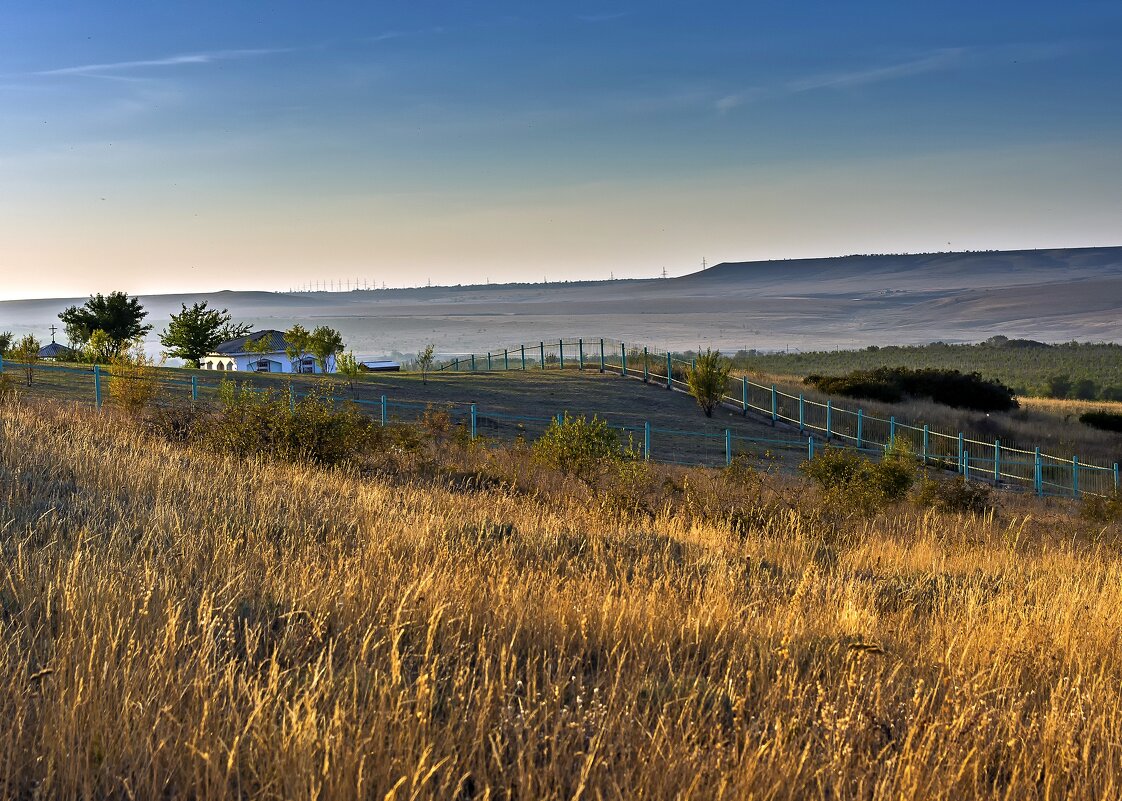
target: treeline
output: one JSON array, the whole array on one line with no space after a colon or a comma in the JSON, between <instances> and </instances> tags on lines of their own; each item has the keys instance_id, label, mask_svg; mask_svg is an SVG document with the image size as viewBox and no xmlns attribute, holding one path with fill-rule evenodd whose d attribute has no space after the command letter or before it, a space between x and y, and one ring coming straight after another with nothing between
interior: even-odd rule
<instances>
[{"instance_id":1,"label":"treeline","mask_svg":"<svg viewBox=\"0 0 1122 801\"><path fill-rule=\"evenodd\" d=\"M1122 400L1122 345L1114 343L1088 343L1072 342L1055 344L997 336L978 344L951 344L938 342L917 346L872 346L864 349L794 353L766 353L754 350L740 350L731 359L738 370L774 374L835 376L881 368L952 369L967 373L977 373L987 380L997 381L1009 387L1015 395L1086 400Z\"/></svg>"},{"instance_id":2,"label":"treeline","mask_svg":"<svg viewBox=\"0 0 1122 801\"><path fill-rule=\"evenodd\" d=\"M1012 390L998 381L985 380L979 373L965 374L957 370L927 368L915 370L904 367L883 367L872 370L858 370L843 376L810 375L803 382L828 394L876 400L888 403L896 403L909 398L928 398L937 403L956 408L962 408L985 412L1010 410L1019 406Z\"/></svg>"}]
</instances>

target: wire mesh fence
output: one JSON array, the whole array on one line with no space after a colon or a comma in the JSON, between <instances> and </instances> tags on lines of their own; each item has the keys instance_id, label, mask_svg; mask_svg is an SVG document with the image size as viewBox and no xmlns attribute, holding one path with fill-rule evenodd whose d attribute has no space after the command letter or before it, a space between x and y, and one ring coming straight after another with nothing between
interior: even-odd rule
<instances>
[{"instance_id":1,"label":"wire mesh fence","mask_svg":"<svg viewBox=\"0 0 1122 801\"><path fill-rule=\"evenodd\" d=\"M890 448L905 448L924 465L960 473L963 477L1031 490L1040 495L1107 495L1119 491L1119 465L1102 466L1032 450L931 430L928 426L877 417L852 409L795 395L742 378L730 379L723 398L724 405L747 415L761 416L775 425L771 437L752 437L726 428L723 433L654 426L647 420L615 421L610 425L636 453L657 462L722 467L741 454L753 458L783 458L789 462L811 457L824 446L852 448L876 458ZM236 392L245 388L287 393L292 404L310 395L306 378L273 374L239 373L217 374L184 370L38 364L31 367L34 392L102 407L114 394L114 382L148 380L163 399L216 402L223 387ZM613 373L673 389L686 389L686 374L692 364L659 349L627 345L613 340L577 338L461 357L441 365L440 370L584 370ZM556 417L524 415L467 402L441 402L380 394L360 381L338 389L337 402L351 402L383 424L418 423L435 412L445 413L450 424L463 427L472 438L506 444L535 441L554 421ZM16 382L25 380L25 366L0 363L0 372Z\"/></svg>"},{"instance_id":2,"label":"wire mesh fence","mask_svg":"<svg viewBox=\"0 0 1122 801\"><path fill-rule=\"evenodd\" d=\"M1017 443L979 440L959 432L934 431L927 425L871 415L833 402L813 400L744 378L730 378L722 400L725 405L799 431L800 439L784 441L784 447L807 443L806 436L876 454L888 447L909 449L924 464L955 471L966 478L1028 489L1042 495L1108 495L1119 491L1119 464L1099 465L1081 462L1077 456L1063 457L1042 453L1040 448L1017 447ZM611 372L676 389L688 389L685 376L693 364L661 349L601 338L576 338L520 345L493 353L459 357L441 366L444 370L572 369ZM683 436L678 431L667 436Z\"/></svg>"}]
</instances>

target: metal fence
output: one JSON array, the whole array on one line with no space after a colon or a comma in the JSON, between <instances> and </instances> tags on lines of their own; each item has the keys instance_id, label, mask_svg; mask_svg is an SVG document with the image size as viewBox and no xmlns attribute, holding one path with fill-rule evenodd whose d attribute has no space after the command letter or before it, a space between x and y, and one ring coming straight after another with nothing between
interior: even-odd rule
<instances>
[{"instance_id":1,"label":"metal fence","mask_svg":"<svg viewBox=\"0 0 1122 801\"><path fill-rule=\"evenodd\" d=\"M969 479L1033 490L1036 494L1078 497L1084 494L1108 495L1119 491L1119 463L1107 466L1081 462L1077 456L1065 457L1045 453L1038 447L1030 449L1012 447L996 439L985 442L960 432L947 433L920 423L878 417L828 401L822 402L781 391L776 385L762 385L743 378L733 378L726 387L722 403L743 413L761 415L771 423L797 429L810 457L813 453L815 435L831 445L843 445L876 455L888 447L909 448L922 463L954 471ZM675 389L687 390L686 373L693 365L664 350L600 338L580 338L545 341L483 354L471 354L447 360L439 369L455 371L575 369L614 373Z\"/></svg>"},{"instance_id":2,"label":"metal fence","mask_svg":"<svg viewBox=\"0 0 1122 801\"><path fill-rule=\"evenodd\" d=\"M969 479L1025 489L1043 495L1078 497L1084 494L1108 495L1119 491L1119 464L1106 467L1044 453L1038 448L1026 450L934 430L893 418L883 419L828 402L815 401L741 378L730 380L723 398L723 406L770 421L776 428L773 437L750 437L729 429L719 432L658 427L640 418L610 424L638 455L657 462L715 467L731 464L737 456L781 460L812 458L825 446L851 448L875 458L891 447L907 447L923 465L956 472ZM598 338L546 342L453 359L437 368L444 371L525 370L571 369L614 373L671 389L686 390L686 374L692 365L665 351ZM354 403L383 424L419 422L434 411L446 413L452 425L462 426L471 438L505 443L532 442L560 416L516 415L472 403L436 402L424 399L383 395L372 397L360 391L338 397ZM223 381L286 392L293 404L308 395L306 378L289 376L162 369L151 374L166 396L199 401L216 400ZM99 366L75 366L36 364L33 386L37 392L101 407L107 400L106 379L127 379L128 372L112 375ZM593 416L595 408L573 411ZM6 370L0 358L0 375Z\"/></svg>"}]
</instances>

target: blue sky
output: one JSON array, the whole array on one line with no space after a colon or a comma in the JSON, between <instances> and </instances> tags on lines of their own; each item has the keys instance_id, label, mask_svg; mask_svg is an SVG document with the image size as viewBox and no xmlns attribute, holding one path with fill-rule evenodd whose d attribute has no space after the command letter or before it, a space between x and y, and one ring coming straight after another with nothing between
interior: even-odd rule
<instances>
[{"instance_id":1,"label":"blue sky","mask_svg":"<svg viewBox=\"0 0 1122 801\"><path fill-rule=\"evenodd\" d=\"M1122 3L871 3L673 2L115 3L19 1L4 3L0 45L0 296L42 296L120 288L136 292L231 288L281 289L315 280L358 276L392 285L652 275L689 272L702 262L852 253L1117 244L1122 195Z\"/></svg>"}]
</instances>

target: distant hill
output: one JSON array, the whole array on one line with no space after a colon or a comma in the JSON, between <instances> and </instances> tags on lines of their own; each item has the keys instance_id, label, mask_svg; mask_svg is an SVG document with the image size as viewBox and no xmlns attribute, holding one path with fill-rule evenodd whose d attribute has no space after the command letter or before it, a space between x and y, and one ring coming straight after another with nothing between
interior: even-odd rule
<instances>
[{"instance_id":1,"label":"distant hill","mask_svg":"<svg viewBox=\"0 0 1122 801\"><path fill-rule=\"evenodd\" d=\"M1074 340L1122 341L1122 247L962 253L848 256L833 258L725 263L680 278L537 284L533 283L339 292L282 293L233 291L142 296L157 333L180 306L203 300L257 326L283 329L295 322L331 325L340 329L357 355L364 357L413 353L431 341L443 356L563 337L610 337L680 349L711 345L725 349L809 349L984 340L996 335L1050 342ZM31 331L46 342L59 311L83 298L0 302L0 330Z\"/></svg>"}]
</instances>

